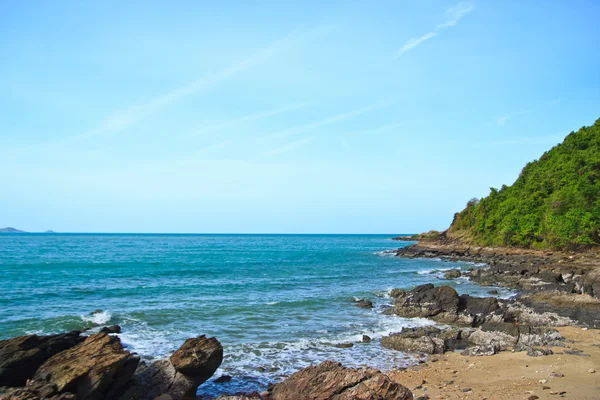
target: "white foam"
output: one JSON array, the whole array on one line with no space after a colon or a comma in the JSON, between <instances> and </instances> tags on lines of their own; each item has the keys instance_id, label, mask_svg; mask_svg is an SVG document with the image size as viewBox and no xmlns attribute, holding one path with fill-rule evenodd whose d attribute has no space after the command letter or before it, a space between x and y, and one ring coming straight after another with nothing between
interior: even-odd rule
<instances>
[{"instance_id":1,"label":"white foam","mask_svg":"<svg viewBox=\"0 0 600 400\"><path fill-rule=\"evenodd\" d=\"M278 301L273 301L271 302L266 302L263 304L268 305L275 305L281 303Z\"/></svg>"},{"instance_id":2,"label":"white foam","mask_svg":"<svg viewBox=\"0 0 600 400\"><path fill-rule=\"evenodd\" d=\"M102 325L108 323L112 317L111 313L108 311L101 311L99 312L95 312L87 316L81 316L81 319L87 322L91 322L95 325Z\"/></svg>"}]
</instances>

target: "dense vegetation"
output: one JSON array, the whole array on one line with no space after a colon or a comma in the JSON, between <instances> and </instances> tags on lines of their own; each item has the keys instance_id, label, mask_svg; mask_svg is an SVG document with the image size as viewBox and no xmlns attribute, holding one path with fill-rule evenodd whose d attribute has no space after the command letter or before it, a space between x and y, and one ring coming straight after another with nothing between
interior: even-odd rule
<instances>
[{"instance_id":1,"label":"dense vegetation","mask_svg":"<svg viewBox=\"0 0 600 400\"><path fill-rule=\"evenodd\" d=\"M480 199L471 199L464 210L456 214L447 234L472 243L483 245L543 248L570 249L600 245L600 118L591 126L582 128L576 132L571 132L562 143L543 154L541 158L526 165L518 178L512 186L503 185L500 190L493 188L487 197Z\"/></svg>"}]
</instances>

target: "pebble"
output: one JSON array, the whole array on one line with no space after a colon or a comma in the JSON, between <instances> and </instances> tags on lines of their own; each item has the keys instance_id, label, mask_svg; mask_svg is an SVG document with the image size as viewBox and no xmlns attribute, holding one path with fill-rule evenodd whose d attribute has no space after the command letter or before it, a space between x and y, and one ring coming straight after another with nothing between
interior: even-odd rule
<instances>
[{"instance_id":1,"label":"pebble","mask_svg":"<svg viewBox=\"0 0 600 400\"><path fill-rule=\"evenodd\" d=\"M464 393L469 392L471 391L471 388L464 388L463 387L462 392L466 392Z\"/></svg>"},{"instance_id":2,"label":"pebble","mask_svg":"<svg viewBox=\"0 0 600 400\"><path fill-rule=\"evenodd\" d=\"M592 374L596 372L597 371L593 368L590 368L588 371L588 373L592 373Z\"/></svg>"},{"instance_id":3,"label":"pebble","mask_svg":"<svg viewBox=\"0 0 600 400\"><path fill-rule=\"evenodd\" d=\"M552 378L559 378L564 377L564 374L555 372L553 372L549 374L549 377Z\"/></svg>"},{"instance_id":4,"label":"pebble","mask_svg":"<svg viewBox=\"0 0 600 400\"><path fill-rule=\"evenodd\" d=\"M540 383L544 384L548 382L547 381L546 379L543 379L539 380L539 384Z\"/></svg>"},{"instance_id":5,"label":"pebble","mask_svg":"<svg viewBox=\"0 0 600 400\"><path fill-rule=\"evenodd\" d=\"M536 395L531 395L533 396L529 396L528 399L529 400L536 400L540 398Z\"/></svg>"}]
</instances>

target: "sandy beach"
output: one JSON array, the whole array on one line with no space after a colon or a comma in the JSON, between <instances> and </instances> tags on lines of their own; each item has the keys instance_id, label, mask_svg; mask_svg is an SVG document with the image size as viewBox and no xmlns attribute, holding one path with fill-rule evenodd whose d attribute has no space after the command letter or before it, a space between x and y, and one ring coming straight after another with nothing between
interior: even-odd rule
<instances>
[{"instance_id":1,"label":"sandy beach","mask_svg":"<svg viewBox=\"0 0 600 400\"><path fill-rule=\"evenodd\" d=\"M483 399L494 400L517 399L554 399L558 398L579 399L600 399L600 333L598 329L584 329L577 327L560 327L559 331L566 339L566 345L582 351L587 356L563 354L566 347L552 347L554 354L541 357L530 357L524 352L502 352L493 356L473 357L463 356L458 352L429 357L427 363L402 371L391 371L387 373L391 379L406 386L413 391L415 398L426 395L431 399Z\"/></svg>"}]
</instances>

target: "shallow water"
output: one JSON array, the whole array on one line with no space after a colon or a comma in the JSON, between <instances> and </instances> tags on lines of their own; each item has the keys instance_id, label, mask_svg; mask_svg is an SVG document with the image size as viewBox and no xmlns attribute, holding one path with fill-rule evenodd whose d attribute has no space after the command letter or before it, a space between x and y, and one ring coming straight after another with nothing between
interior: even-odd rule
<instances>
[{"instance_id":1,"label":"shallow water","mask_svg":"<svg viewBox=\"0 0 600 400\"><path fill-rule=\"evenodd\" d=\"M461 293L484 295L488 289L479 287L463 279L443 282L441 271L452 268L473 269L473 264L420 259L402 259L383 252L408 244L389 240L390 235L167 235L73 234L0 234L0 339L33 332L43 334L108 324L119 324L124 328L120 338L128 348L149 360L167 355L189 337L204 334L217 337L225 348L225 359L215 377L225 374L234 376L230 382L222 384L207 383L201 386L199 394L208 396L239 391L263 390L269 382L276 381L302 367L332 358L348 366L370 365L384 370L414 362L411 356L381 348L378 339L405 326L431 324L426 320L410 320L380 314L390 302L388 291L395 287L407 288L428 282L451 284ZM372 299L374 309L359 309L352 304L355 298ZM358 343L364 333L374 338L371 343ZM352 348L336 348L336 343L356 343ZM104 312L89 315L98 308Z\"/></svg>"}]
</instances>

